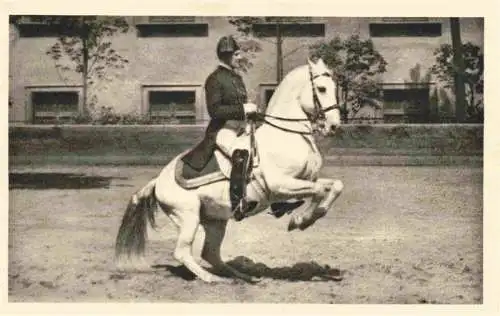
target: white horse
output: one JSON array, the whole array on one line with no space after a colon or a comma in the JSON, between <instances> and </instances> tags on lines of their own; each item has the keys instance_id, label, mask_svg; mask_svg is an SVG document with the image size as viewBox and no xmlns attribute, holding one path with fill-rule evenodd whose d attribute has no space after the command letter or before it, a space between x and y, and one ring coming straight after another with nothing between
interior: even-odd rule
<instances>
[{"instance_id":1,"label":"white horse","mask_svg":"<svg viewBox=\"0 0 500 316\"><path fill-rule=\"evenodd\" d=\"M253 170L246 191L247 198L257 202L249 216L265 211L274 202L297 199L306 201L293 212L287 229L292 230L298 228L303 230L325 215L343 189L343 183L339 180L318 177L322 163L322 158L312 133L318 131L325 136L332 133L341 122L339 108L336 102L336 87L329 70L322 60L318 59L296 68L287 74L276 90L263 117L263 124L255 130L254 139L258 152L259 164ZM116 241L116 258L119 269L127 270L132 265L145 264L144 253L148 220L153 227L155 222L155 211L158 207L178 226L178 237L173 257L205 282L219 282L231 280L218 275L234 277L253 283L253 278L235 269L222 261L220 251L228 220L233 217L229 195L229 180L226 172L216 172L190 180L183 179L181 175L183 153L168 163L158 175L132 196L123 218ZM206 232L201 257L214 267L215 275L204 269L193 259L192 250L196 232L200 223ZM247 134L238 138L242 146L250 142Z\"/></svg>"}]
</instances>

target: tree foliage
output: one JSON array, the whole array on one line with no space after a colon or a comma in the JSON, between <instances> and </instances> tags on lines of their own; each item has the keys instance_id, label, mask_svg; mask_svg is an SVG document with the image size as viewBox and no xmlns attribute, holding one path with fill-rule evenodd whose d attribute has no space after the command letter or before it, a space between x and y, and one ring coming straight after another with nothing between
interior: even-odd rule
<instances>
[{"instance_id":1,"label":"tree foliage","mask_svg":"<svg viewBox=\"0 0 500 316\"><path fill-rule=\"evenodd\" d=\"M460 73L453 63L453 47L449 44L442 44L434 53L435 59L435 63L431 69L433 74L443 83L445 87L454 91L454 79L456 75L461 75L464 80L466 88L466 98L467 106L466 110L469 121L477 121L482 122L483 118L483 103L482 99L477 97L483 95L484 85L484 56L479 46L469 42L462 44L462 48L464 63L464 70Z\"/></svg>"},{"instance_id":2,"label":"tree foliage","mask_svg":"<svg viewBox=\"0 0 500 316\"><path fill-rule=\"evenodd\" d=\"M284 52L282 51L283 43L286 38L285 33L282 26L286 24L293 23L301 19L301 17L289 17L285 16L269 17L241 16L234 17L229 17L229 23L235 26L239 39L239 41L245 43L243 51L245 52L247 57L242 61L246 72L252 65L251 60L256 57L256 53L262 50L262 42L265 41L276 45L277 62L276 66L279 74L276 81L281 81L283 75L282 71L283 67L283 63L285 59L293 54L301 48L307 47L307 45L301 45L289 51ZM254 24L260 24L262 23L272 23L276 25L276 33L274 39L271 37L262 37L254 31Z\"/></svg>"},{"instance_id":3,"label":"tree foliage","mask_svg":"<svg viewBox=\"0 0 500 316\"><path fill-rule=\"evenodd\" d=\"M97 97L93 94L88 103L89 98L88 88L93 86L98 81L111 80L110 73L110 69L123 69L128 62L128 60L117 52L112 45L111 38L118 33L126 33L129 27L125 19L121 17L97 16L45 16L44 22L57 28L59 35L55 43L45 52L56 61L56 67L63 71L72 71L81 74L84 88L83 96L84 100L84 112L89 111L89 106L93 106Z\"/></svg>"},{"instance_id":4,"label":"tree foliage","mask_svg":"<svg viewBox=\"0 0 500 316\"><path fill-rule=\"evenodd\" d=\"M377 76L385 72L387 63L383 57L375 48L373 43L370 39L364 40L360 38L356 33L347 38L343 39L336 37L328 41L321 41L311 46L311 56L316 57L321 57L329 67L333 70L334 78L341 90L341 98L344 102L343 106L344 118L346 120L350 111L357 112L363 104L370 104L378 108L380 96L380 85Z\"/></svg>"},{"instance_id":5,"label":"tree foliage","mask_svg":"<svg viewBox=\"0 0 500 316\"><path fill-rule=\"evenodd\" d=\"M262 47L261 43L257 40L253 33L253 29L252 27L254 23L259 23L263 21L263 18L257 17L252 17L238 16L236 17L229 17L228 21L232 25L236 27L237 34L235 36L236 40L237 40L241 50L243 53L243 57L240 62L240 65L243 71L247 72L253 65L252 60L256 58L256 53L262 51Z\"/></svg>"}]
</instances>

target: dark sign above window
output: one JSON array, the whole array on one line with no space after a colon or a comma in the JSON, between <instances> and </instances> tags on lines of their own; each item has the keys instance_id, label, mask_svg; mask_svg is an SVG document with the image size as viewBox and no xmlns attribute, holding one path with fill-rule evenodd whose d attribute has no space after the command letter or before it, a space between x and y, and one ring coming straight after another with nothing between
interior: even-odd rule
<instances>
[{"instance_id":1,"label":"dark sign above window","mask_svg":"<svg viewBox=\"0 0 500 316\"><path fill-rule=\"evenodd\" d=\"M174 24L146 24L136 25L138 32L139 37L208 37L208 24L201 24L179 23Z\"/></svg>"},{"instance_id":2,"label":"dark sign above window","mask_svg":"<svg viewBox=\"0 0 500 316\"><path fill-rule=\"evenodd\" d=\"M373 23L369 25L370 36L375 37L438 37L442 35L442 28L441 23Z\"/></svg>"},{"instance_id":3,"label":"dark sign above window","mask_svg":"<svg viewBox=\"0 0 500 316\"><path fill-rule=\"evenodd\" d=\"M311 23L312 21L312 17L295 17L285 16L281 16L275 17L277 16L273 16L269 17L265 17L265 22L270 23Z\"/></svg>"},{"instance_id":4,"label":"dark sign above window","mask_svg":"<svg viewBox=\"0 0 500 316\"><path fill-rule=\"evenodd\" d=\"M150 24L151 23L195 23L196 21L196 17L194 16L149 16L148 20Z\"/></svg>"},{"instance_id":5,"label":"dark sign above window","mask_svg":"<svg viewBox=\"0 0 500 316\"><path fill-rule=\"evenodd\" d=\"M381 22L389 22L387 23L393 22L404 23L404 22L408 23L423 22L429 22L429 18L423 17L383 17L382 19L381 17Z\"/></svg>"},{"instance_id":6,"label":"dark sign above window","mask_svg":"<svg viewBox=\"0 0 500 316\"><path fill-rule=\"evenodd\" d=\"M321 37L325 36L325 25L321 23L290 23L288 24L280 24L279 26L281 35L285 37ZM278 25L274 23L259 23L253 25L253 30L256 36L261 37L273 37L277 35Z\"/></svg>"},{"instance_id":7,"label":"dark sign above window","mask_svg":"<svg viewBox=\"0 0 500 316\"><path fill-rule=\"evenodd\" d=\"M19 24L44 24L45 22L46 16L42 15L22 15L24 16L17 15L14 15L10 16L11 19L16 21Z\"/></svg>"},{"instance_id":8,"label":"dark sign above window","mask_svg":"<svg viewBox=\"0 0 500 316\"><path fill-rule=\"evenodd\" d=\"M37 16L11 16L11 19L15 19L17 28L18 28L20 37L50 37L71 36L75 36L75 30L68 27L68 25L61 24L50 22L52 16L45 16L39 15Z\"/></svg>"}]
</instances>

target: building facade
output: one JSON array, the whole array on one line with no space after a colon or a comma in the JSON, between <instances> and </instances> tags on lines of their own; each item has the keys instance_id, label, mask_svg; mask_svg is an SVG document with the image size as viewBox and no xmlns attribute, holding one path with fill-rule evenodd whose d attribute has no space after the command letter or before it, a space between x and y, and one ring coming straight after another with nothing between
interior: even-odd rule
<instances>
[{"instance_id":1,"label":"building facade","mask_svg":"<svg viewBox=\"0 0 500 316\"><path fill-rule=\"evenodd\" d=\"M91 91L97 96L96 107L109 107L117 113L137 115L152 115L159 118L168 117L172 123L204 123L209 118L205 109L203 84L207 76L218 64L215 51L218 39L223 35L236 34L236 30L227 17L196 16L192 17L176 17L143 16L139 17L125 17L130 26L128 33L116 35L112 39L113 48L130 61L125 68L117 70L112 74L112 80L96 82ZM362 39L371 38L376 48L388 63L387 72L382 75L384 93L382 107L377 109L361 109L357 114L361 119L377 118L387 122L401 121L406 112L399 104L406 102L417 104L417 113L424 113L420 121L425 121L428 111L431 89L440 83L429 80L420 82L409 89L405 82L411 81L411 69L419 66L421 74L425 74L435 61L433 53L442 43L451 43L450 23L448 18L390 18L309 17L296 19L285 26L282 48L284 74L307 61L309 45L337 37L345 38L358 33ZM48 122L55 117L64 118L82 111L82 84L80 75L55 67L55 62L45 51L57 41L54 35L48 35L35 21L25 20L16 26L10 25L9 122L37 123ZM264 36L257 38L262 48L252 60L253 65L244 76L250 99L264 106L276 85L276 48L272 35L275 25L270 21L253 25ZM483 18L460 18L462 43L470 42L482 48L484 35Z\"/></svg>"}]
</instances>

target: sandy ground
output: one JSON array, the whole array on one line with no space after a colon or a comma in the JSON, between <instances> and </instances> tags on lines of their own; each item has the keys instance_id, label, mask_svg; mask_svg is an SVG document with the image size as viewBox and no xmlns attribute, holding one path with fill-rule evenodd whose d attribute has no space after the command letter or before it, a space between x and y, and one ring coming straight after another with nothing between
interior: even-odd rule
<instances>
[{"instance_id":1,"label":"sandy ground","mask_svg":"<svg viewBox=\"0 0 500 316\"><path fill-rule=\"evenodd\" d=\"M14 167L10 169L9 242L9 302L199 302L208 303L245 302L268 303L374 303L378 304L435 303L470 304L482 303L482 169L469 167L326 167L323 174L343 180L346 189L329 214L306 231L287 232L288 215L280 219L262 214L239 223L231 222L222 249L223 257L237 267L251 274L264 276L262 281L255 285L241 283L208 285L186 273L172 257L176 229L163 214L158 215L159 231L151 231L147 251L148 262L158 267L152 272L123 274L116 271L113 265L114 240L129 196L159 171L158 167ZM201 229L196 244L198 258L203 234Z\"/></svg>"}]
</instances>

